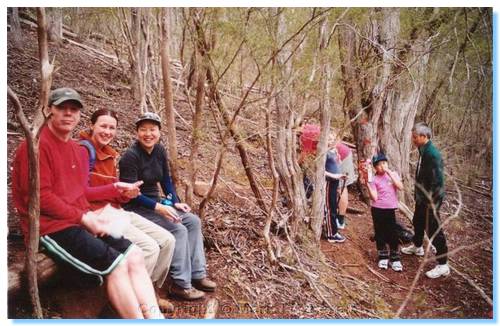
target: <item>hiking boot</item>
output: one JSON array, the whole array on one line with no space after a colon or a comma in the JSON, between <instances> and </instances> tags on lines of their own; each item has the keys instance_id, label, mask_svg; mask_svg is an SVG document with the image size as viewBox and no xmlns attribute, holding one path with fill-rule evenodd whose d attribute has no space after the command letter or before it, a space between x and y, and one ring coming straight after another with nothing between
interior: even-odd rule
<instances>
[{"instance_id":1,"label":"hiking boot","mask_svg":"<svg viewBox=\"0 0 500 326\"><path fill-rule=\"evenodd\" d=\"M328 242L333 243L341 243L345 241L346 239L345 237L338 233L336 233L333 237L329 237L327 240Z\"/></svg>"},{"instance_id":2,"label":"hiking boot","mask_svg":"<svg viewBox=\"0 0 500 326\"><path fill-rule=\"evenodd\" d=\"M388 259L380 259L378 263L378 267L381 269L388 269L388 265L389 261Z\"/></svg>"},{"instance_id":3,"label":"hiking boot","mask_svg":"<svg viewBox=\"0 0 500 326\"><path fill-rule=\"evenodd\" d=\"M206 292L213 292L217 286L215 282L205 277L206 278L200 279L193 279L192 281L192 285L197 289Z\"/></svg>"},{"instance_id":4,"label":"hiking boot","mask_svg":"<svg viewBox=\"0 0 500 326\"><path fill-rule=\"evenodd\" d=\"M186 289L179 286L175 284L173 284L170 290L170 294L181 299L186 300L195 300L203 298L206 294L204 292L200 291L193 287Z\"/></svg>"},{"instance_id":5,"label":"hiking boot","mask_svg":"<svg viewBox=\"0 0 500 326\"><path fill-rule=\"evenodd\" d=\"M429 278L433 279L438 278L442 276L446 276L450 274L450 269L448 265L449 264L439 264L436 266L431 270L426 272L425 275Z\"/></svg>"},{"instance_id":6,"label":"hiking boot","mask_svg":"<svg viewBox=\"0 0 500 326\"><path fill-rule=\"evenodd\" d=\"M422 246L418 247L417 247L413 244L409 245L411 246L401 248L401 252L408 255L412 255L413 254L417 256L424 256L424 250Z\"/></svg>"},{"instance_id":7,"label":"hiking boot","mask_svg":"<svg viewBox=\"0 0 500 326\"><path fill-rule=\"evenodd\" d=\"M401 262L402 261L393 261L391 264L392 271L393 270L397 272L399 272L403 271L403 266Z\"/></svg>"}]
</instances>

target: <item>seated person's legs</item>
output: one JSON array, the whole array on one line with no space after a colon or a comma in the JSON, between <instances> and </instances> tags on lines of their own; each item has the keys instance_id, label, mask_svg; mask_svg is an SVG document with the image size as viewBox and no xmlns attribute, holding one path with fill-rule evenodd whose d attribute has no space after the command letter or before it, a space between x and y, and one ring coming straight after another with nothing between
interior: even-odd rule
<instances>
[{"instance_id":1,"label":"seated person's legs","mask_svg":"<svg viewBox=\"0 0 500 326\"><path fill-rule=\"evenodd\" d=\"M108 295L111 302L121 317L126 318L143 318L139 302L136 297L133 287L128 276L128 265L126 258L132 253L139 250L133 250L134 246L130 241L123 238L115 239L108 236L101 238L97 238L82 227L75 226L56 232L41 237L41 242L51 255L55 256L57 259L62 260L84 273L95 275L100 279L106 278L106 286Z\"/></svg>"}]
</instances>

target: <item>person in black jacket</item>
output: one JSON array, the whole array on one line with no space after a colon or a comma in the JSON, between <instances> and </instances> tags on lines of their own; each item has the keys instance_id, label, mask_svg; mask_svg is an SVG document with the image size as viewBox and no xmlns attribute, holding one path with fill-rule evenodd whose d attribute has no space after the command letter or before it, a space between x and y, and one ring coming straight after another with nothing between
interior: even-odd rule
<instances>
[{"instance_id":1,"label":"person in black jacket","mask_svg":"<svg viewBox=\"0 0 500 326\"><path fill-rule=\"evenodd\" d=\"M415 210L413 220L414 231L413 244L400 250L405 254L414 254L418 256L424 256L423 241L424 231L427 233L436 249L438 265L430 271L426 272L426 276L430 278L437 278L443 276L449 275L450 269L447 263L447 256L448 250L444 233L441 227L439 211L445 194L444 187L444 166L441 154L431 141L431 129L426 123L417 123L412 130L412 141L414 145L418 147L419 155L419 159L416 170L415 179Z\"/></svg>"}]
</instances>

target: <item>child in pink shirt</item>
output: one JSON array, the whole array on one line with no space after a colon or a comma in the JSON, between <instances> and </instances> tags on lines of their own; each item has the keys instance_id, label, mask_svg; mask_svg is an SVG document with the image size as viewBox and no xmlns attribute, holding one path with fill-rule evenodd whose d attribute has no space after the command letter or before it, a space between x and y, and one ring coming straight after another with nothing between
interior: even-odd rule
<instances>
[{"instance_id":1,"label":"child in pink shirt","mask_svg":"<svg viewBox=\"0 0 500 326\"><path fill-rule=\"evenodd\" d=\"M393 171L389 170L386 157L382 152L373 157L372 162L376 172L371 182L363 180L367 186L371 200L371 210L375 234L375 238L379 261L378 266L382 269L387 269L390 261L393 271L402 271L403 267L400 260L399 249L399 241L396 230L396 219L395 212L398 207L398 203L397 190L402 190L403 186L397 173ZM387 249L387 244L389 247L389 252Z\"/></svg>"}]
</instances>

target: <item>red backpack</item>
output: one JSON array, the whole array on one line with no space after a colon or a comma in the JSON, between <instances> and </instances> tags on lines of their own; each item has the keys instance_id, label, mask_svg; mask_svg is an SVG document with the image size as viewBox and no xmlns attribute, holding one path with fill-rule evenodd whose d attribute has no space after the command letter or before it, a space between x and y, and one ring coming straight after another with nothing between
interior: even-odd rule
<instances>
[{"instance_id":1,"label":"red backpack","mask_svg":"<svg viewBox=\"0 0 500 326\"><path fill-rule=\"evenodd\" d=\"M315 155L316 153L318 143L320 134L320 126L312 124L305 124L302 129L302 132L300 136L300 142L301 150L302 154L310 154Z\"/></svg>"}]
</instances>

